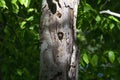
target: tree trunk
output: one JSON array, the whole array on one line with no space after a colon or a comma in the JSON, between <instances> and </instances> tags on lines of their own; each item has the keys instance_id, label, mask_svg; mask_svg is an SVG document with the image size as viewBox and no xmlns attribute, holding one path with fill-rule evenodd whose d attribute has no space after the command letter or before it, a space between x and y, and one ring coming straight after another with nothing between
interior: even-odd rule
<instances>
[{"instance_id":1,"label":"tree trunk","mask_svg":"<svg viewBox=\"0 0 120 80\"><path fill-rule=\"evenodd\" d=\"M42 5L42 12L40 26L41 47L40 60L40 80L78 80L78 71L79 59L79 55L76 44L76 24L77 10L79 2L79 0L43 0Z\"/></svg>"}]
</instances>

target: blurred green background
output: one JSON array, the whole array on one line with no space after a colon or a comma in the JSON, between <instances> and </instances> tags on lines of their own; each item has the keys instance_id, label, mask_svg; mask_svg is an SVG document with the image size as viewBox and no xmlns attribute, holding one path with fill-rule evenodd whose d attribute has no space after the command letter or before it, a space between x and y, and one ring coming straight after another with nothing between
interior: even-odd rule
<instances>
[{"instance_id":1,"label":"blurred green background","mask_svg":"<svg viewBox=\"0 0 120 80\"><path fill-rule=\"evenodd\" d=\"M98 13L102 10L106 10L108 9L114 12L120 13L120 1L118 0L81 0L80 5L78 10L77 29L77 43L80 49L80 61L79 80L120 80L120 75L119 77L120 71L120 19L116 17L106 14L100 14ZM42 1L40 0L0 0L0 72L2 75L0 74L0 77L2 77L2 80L38 80L39 78L39 67L40 63L39 58L40 54L39 45L39 35L40 13L41 5Z\"/></svg>"}]
</instances>

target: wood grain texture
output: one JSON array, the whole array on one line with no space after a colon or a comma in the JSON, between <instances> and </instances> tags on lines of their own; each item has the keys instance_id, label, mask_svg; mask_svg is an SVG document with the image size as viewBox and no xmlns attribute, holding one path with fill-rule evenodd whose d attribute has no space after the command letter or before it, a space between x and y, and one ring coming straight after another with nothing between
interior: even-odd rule
<instances>
[{"instance_id":1,"label":"wood grain texture","mask_svg":"<svg viewBox=\"0 0 120 80\"><path fill-rule=\"evenodd\" d=\"M40 40L41 44L40 61L40 80L79 80L77 79L78 75L78 70L79 58L79 54L77 51L77 47L75 41L76 43L76 21L77 13L78 1L76 0L43 0L42 8L42 12L40 24L40 35L41 39Z\"/></svg>"}]
</instances>

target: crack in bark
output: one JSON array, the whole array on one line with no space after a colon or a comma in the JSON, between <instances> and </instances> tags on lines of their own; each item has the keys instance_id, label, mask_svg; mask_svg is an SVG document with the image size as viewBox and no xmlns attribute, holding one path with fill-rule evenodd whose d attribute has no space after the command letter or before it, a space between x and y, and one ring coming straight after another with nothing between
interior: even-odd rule
<instances>
[{"instance_id":1,"label":"crack in bark","mask_svg":"<svg viewBox=\"0 0 120 80\"><path fill-rule=\"evenodd\" d=\"M74 9L71 7L69 6L71 5L66 5L65 1L64 4L66 8Z\"/></svg>"}]
</instances>

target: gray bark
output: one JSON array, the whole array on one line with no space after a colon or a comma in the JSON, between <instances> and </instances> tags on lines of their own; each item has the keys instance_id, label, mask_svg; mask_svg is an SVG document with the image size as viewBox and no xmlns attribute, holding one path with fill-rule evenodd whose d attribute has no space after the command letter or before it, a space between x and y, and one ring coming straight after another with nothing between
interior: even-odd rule
<instances>
[{"instance_id":1,"label":"gray bark","mask_svg":"<svg viewBox=\"0 0 120 80\"><path fill-rule=\"evenodd\" d=\"M40 61L40 80L78 80L78 73L79 57L79 53L77 52L76 39L76 24L77 10L79 2L79 0L43 0L42 5L42 12L40 24L40 34L41 40L40 38L41 44Z\"/></svg>"}]
</instances>

